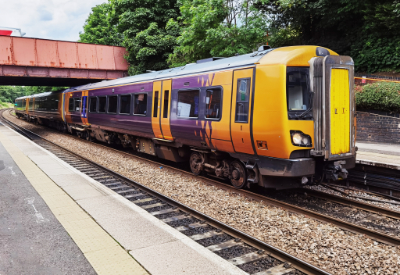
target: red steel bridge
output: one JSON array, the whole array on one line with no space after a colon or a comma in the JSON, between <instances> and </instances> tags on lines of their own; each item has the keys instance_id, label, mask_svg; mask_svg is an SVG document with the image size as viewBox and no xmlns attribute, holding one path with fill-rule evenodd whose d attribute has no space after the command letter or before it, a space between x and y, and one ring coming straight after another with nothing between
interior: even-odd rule
<instances>
[{"instance_id":1,"label":"red steel bridge","mask_svg":"<svg viewBox=\"0 0 400 275\"><path fill-rule=\"evenodd\" d=\"M39 86L74 86L106 80L119 78L127 76L128 64L124 58L126 50L122 47L88 44L75 42L60 41L20 37L10 36L4 34L0 36L0 85Z\"/></svg>"}]
</instances>

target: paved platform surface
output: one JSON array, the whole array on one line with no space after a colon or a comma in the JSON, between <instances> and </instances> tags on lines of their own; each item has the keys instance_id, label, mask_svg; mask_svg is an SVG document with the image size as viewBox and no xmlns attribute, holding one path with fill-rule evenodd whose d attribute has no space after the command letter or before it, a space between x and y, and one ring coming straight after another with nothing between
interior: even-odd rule
<instances>
[{"instance_id":1,"label":"paved platform surface","mask_svg":"<svg viewBox=\"0 0 400 275\"><path fill-rule=\"evenodd\" d=\"M9 209L12 205L13 210L7 210L5 219L12 220L26 220L25 223L18 224L22 233L21 247L14 247L12 240L20 238L16 230L0 227L1 235L6 235L8 242L8 252L0 251L0 270L0 274L25 274L21 270L34 266L34 263L42 263L45 267L49 266L57 269L40 272L27 272L26 274L160 274L247 274L241 270L208 250L186 236L151 215L146 211L65 163L47 151L13 131L0 124L0 143L10 156L5 162L4 168L0 173L0 180L5 182L4 175L19 173L25 186L14 187L20 191L11 197L5 207ZM0 194L7 196L4 190L17 183L8 181L6 185L0 183ZM3 259L17 272L7 272L1 270ZM42 217L50 225L45 232L38 227L43 227ZM16 262L17 260L22 262L31 257L30 264L23 265ZM41 249L36 251L35 247L27 249L31 242ZM34 211L32 204L40 206L33 214L29 211ZM15 171L7 168L14 161ZM26 186L31 187L31 193L25 193ZM0 224L7 224L2 214ZM18 258L7 257L7 255L18 254ZM35 250L36 256L27 255ZM28 197L36 200L24 200ZM20 202L13 206L13 201ZM62 257L64 262L57 262ZM72 247L64 248L65 244ZM0 159L5 159L2 153ZM28 209L17 210L24 207Z\"/></svg>"},{"instance_id":2,"label":"paved platform surface","mask_svg":"<svg viewBox=\"0 0 400 275\"><path fill-rule=\"evenodd\" d=\"M357 156L357 163L383 167L400 170L400 144L393 144L373 143L369 143L357 142L356 145L358 147Z\"/></svg>"},{"instance_id":3,"label":"paved platform surface","mask_svg":"<svg viewBox=\"0 0 400 275\"><path fill-rule=\"evenodd\" d=\"M36 191L0 142L0 257L0 274L97 274L94 270L81 251L62 226L41 197Z\"/></svg>"}]
</instances>

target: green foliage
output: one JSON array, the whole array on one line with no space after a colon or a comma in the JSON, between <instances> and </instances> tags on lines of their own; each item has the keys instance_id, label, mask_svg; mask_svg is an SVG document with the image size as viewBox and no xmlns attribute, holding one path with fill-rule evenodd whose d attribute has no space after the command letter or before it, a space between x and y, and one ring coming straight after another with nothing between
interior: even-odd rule
<instances>
[{"instance_id":1,"label":"green foliage","mask_svg":"<svg viewBox=\"0 0 400 275\"><path fill-rule=\"evenodd\" d=\"M358 71L370 72L383 71L400 71L400 37L384 37L380 38L373 35L370 35L361 39L353 44L350 55L354 60Z\"/></svg>"},{"instance_id":2,"label":"green foliage","mask_svg":"<svg viewBox=\"0 0 400 275\"><path fill-rule=\"evenodd\" d=\"M258 8L268 14L274 19L271 26L271 45L275 47L298 44L318 45L332 49L342 55L351 55L355 60L356 70L371 72L387 70L400 71L400 61L398 57L400 22L400 1L384 0L379 1L371 0L339 0L335 1L327 0L270 0L269 2L257 4ZM287 33L281 30L288 29Z\"/></svg>"},{"instance_id":3,"label":"green foliage","mask_svg":"<svg viewBox=\"0 0 400 275\"><path fill-rule=\"evenodd\" d=\"M171 20L168 26L179 25L183 28L181 34L177 40L177 45L168 60L172 67L181 65L212 56L217 56L224 57L248 53L257 48L258 46L266 43L267 23L267 17L255 7L255 2L264 2L266 1L240 0L181 0L180 5L181 15L177 21Z\"/></svg>"},{"instance_id":4,"label":"green foliage","mask_svg":"<svg viewBox=\"0 0 400 275\"><path fill-rule=\"evenodd\" d=\"M37 86L0 86L0 102L7 103L12 103L14 102L16 98L29 95L36 94L44 92L55 91L66 89L68 87L59 87Z\"/></svg>"},{"instance_id":5,"label":"green foliage","mask_svg":"<svg viewBox=\"0 0 400 275\"><path fill-rule=\"evenodd\" d=\"M179 9L176 0L144 0L140 1L134 0L111 0L111 4L113 11L111 17L111 23L117 27L119 33L123 34L123 40L122 45L126 47L128 52L127 60L131 64L129 71L131 75L143 73L147 70L158 70L168 68L166 60L176 44L176 38L179 34L179 25L167 25L170 19L176 19L179 14Z\"/></svg>"},{"instance_id":6,"label":"green foliage","mask_svg":"<svg viewBox=\"0 0 400 275\"><path fill-rule=\"evenodd\" d=\"M400 113L400 84L396 83L384 82L380 82L378 83L368 84L362 87L361 91L356 88L356 105L358 110L375 110L391 112Z\"/></svg>"},{"instance_id":7,"label":"green foliage","mask_svg":"<svg viewBox=\"0 0 400 275\"><path fill-rule=\"evenodd\" d=\"M79 42L107 45L120 46L123 40L123 36L118 32L117 27L110 22L110 14L112 10L110 3L103 3L92 8L92 12L90 14L83 27L85 32L80 33L80 38Z\"/></svg>"}]
</instances>

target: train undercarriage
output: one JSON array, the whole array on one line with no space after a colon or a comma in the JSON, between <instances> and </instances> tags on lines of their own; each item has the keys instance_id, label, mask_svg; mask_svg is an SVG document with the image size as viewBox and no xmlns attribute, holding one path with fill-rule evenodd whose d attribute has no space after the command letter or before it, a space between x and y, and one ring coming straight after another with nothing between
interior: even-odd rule
<instances>
[{"instance_id":1,"label":"train undercarriage","mask_svg":"<svg viewBox=\"0 0 400 275\"><path fill-rule=\"evenodd\" d=\"M302 158L289 160L257 157L240 154L233 154L212 150L191 147L178 143L172 143L161 140L148 138L122 133L92 128L76 124L68 124L55 120L51 120L17 113L18 118L24 118L29 122L53 128L65 133L70 133L88 141L95 140L109 144L113 144L132 149L137 152L154 156L174 162L188 162L193 175L209 175L229 181L236 188L250 188L257 185L267 188L280 189L298 188L303 185L320 183L324 180L335 181L347 178L347 168L353 168L355 158L331 162L326 162L321 158Z\"/></svg>"}]
</instances>

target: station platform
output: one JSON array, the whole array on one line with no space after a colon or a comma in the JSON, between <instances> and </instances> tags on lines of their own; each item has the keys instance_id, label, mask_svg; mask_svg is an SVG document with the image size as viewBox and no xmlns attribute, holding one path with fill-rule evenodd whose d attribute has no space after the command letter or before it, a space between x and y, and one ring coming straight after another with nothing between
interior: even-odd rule
<instances>
[{"instance_id":1,"label":"station platform","mask_svg":"<svg viewBox=\"0 0 400 275\"><path fill-rule=\"evenodd\" d=\"M400 144L369 143L356 142L356 146L358 147L356 163L392 169L400 170Z\"/></svg>"},{"instance_id":2,"label":"station platform","mask_svg":"<svg viewBox=\"0 0 400 275\"><path fill-rule=\"evenodd\" d=\"M188 237L159 220L138 206L75 169L52 154L14 131L0 124L0 246L0 274L153 274L157 275L180 274L247 274L232 264L213 253Z\"/></svg>"}]
</instances>

